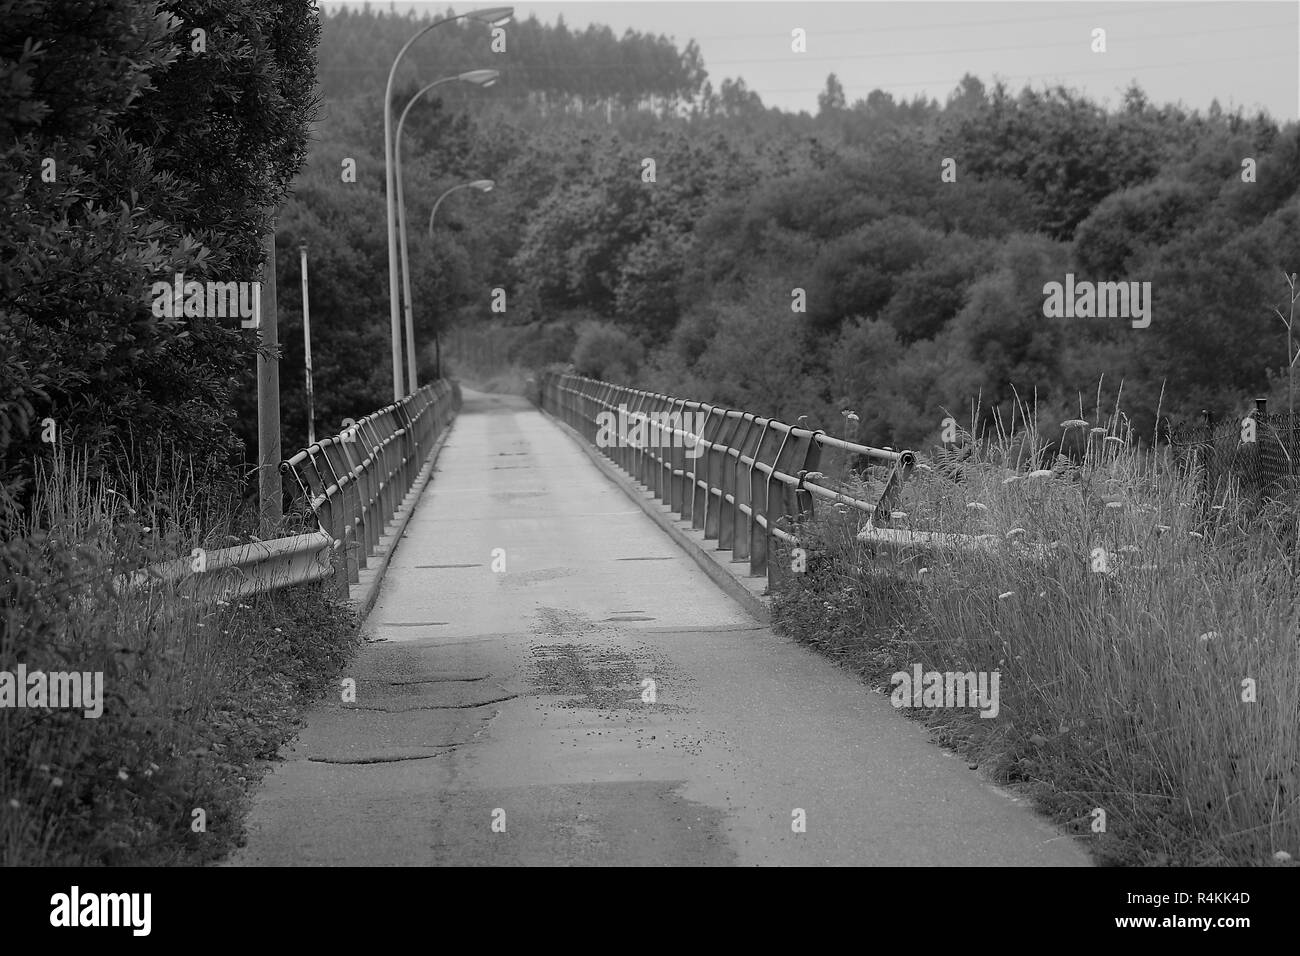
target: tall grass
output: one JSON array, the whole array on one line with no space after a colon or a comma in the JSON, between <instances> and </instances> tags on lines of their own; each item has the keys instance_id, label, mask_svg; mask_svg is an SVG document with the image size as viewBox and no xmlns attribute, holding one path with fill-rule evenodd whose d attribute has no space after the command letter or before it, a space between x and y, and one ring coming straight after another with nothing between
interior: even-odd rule
<instances>
[{"instance_id":1,"label":"tall grass","mask_svg":"<svg viewBox=\"0 0 1300 956\"><path fill-rule=\"evenodd\" d=\"M105 701L101 718L87 718L80 709L0 708L0 862L5 865L162 863L201 862L221 855L240 838L240 813L259 758L271 757L293 728L294 705L318 692L324 680L338 669L355 635L350 614L311 586L240 601L200 599L192 587L119 588L113 582L145 564L189 555L193 549L229 546L234 503L195 483L186 462L158 460L154 474L136 482L137 489L118 490L80 453L62 447L39 473L23 536L0 548L0 670L103 672Z\"/></svg>"},{"instance_id":2,"label":"tall grass","mask_svg":"<svg viewBox=\"0 0 1300 956\"><path fill-rule=\"evenodd\" d=\"M1066 426L1089 435L1080 461L1057 459L1052 468L1034 470L1025 445L1041 447L1034 411L1020 406L1019 422L979 440L958 484L922 467L906 487L896 524L917 529L991 536L989 548L923 555L889 566L859 537L856 518L831 509L805 532L820 551L805 575L794 575L774 605L783 627L844 657L888 691L888 675L920 663L925 671L1001 671L1000 711L995 719L956 709L922 712L940 737L1007 783L1026 788L1042 806L1112 864L1272 864L1300 854L1300 603L1295 566L1295 503L1275 502L1261 511L1231 494L1212 503L1198 499L1199 477L1155 447L1139 448L1122 415Z\"/></svg>"}]
</instances>

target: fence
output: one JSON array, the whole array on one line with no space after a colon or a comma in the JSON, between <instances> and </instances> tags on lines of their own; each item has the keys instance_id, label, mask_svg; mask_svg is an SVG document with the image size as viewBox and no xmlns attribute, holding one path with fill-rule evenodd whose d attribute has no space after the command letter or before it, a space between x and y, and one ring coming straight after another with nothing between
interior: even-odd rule
<instances>
[{"instance_id":1,"label":"fence","mask_svg":"<svg viewBox=\"0 0 1300 956\"><path fill-rule=\"evenodd\" d=\"M281 465L282 472L293 475L336 555L332 577L335 594L346 599L349 584L358 582L359 574L375 551L387 523L399 509L436 442L461 406L460 386L440 380L356 422L338 435L323 440L297 453Z\"/></svg>"},{"instance_id":2,"label":"fence","mask_svg":"<svg viewBox=\"0 0 1300 956\"><path fill-rule=\"evenodd\" d=\"M1265 400L1257 399L1255 410L1246 416L1221 419L1208 411L1202 412L1202 422L1171 425L1168 432L1169 444L1181 453L1185 462L1198 472L1202 490L1209 501L1216 501L1233 489L1257 501L1280 492L1293 484L1300 471L1296 464L1300 446L1300 429L1289 414L1268 414ZM1248 419L1254 422L1253 427L1247 424Z\"/></svg>"},{"instance_id":3,"label":"fence","mask_svg":"<svg viewBox=\"0 0 1300 956\"><path fill-rule=\"evenodd\" d=\"M739 560L749 560L750 574L767 576L771 588L780 563L769 560L775 539L795 547L800 539L779 524L794 525L812 516L814 500L840 503L870 515L873 525L888 525L894 503L915 461L914 453L865 446L748 413L619 386L569 374L546 373L539 384L541 407L573 428L695 528ZM829 488L831 480L817 470L824 449L855 456L884 474L878 483L867 482L871 497L862 497ZM601 443L602 412L619 420L620 438ZM623 440L622 421L638 424L639 441ZM698 425L703 414L703 426L697 434L690 427Z\"/></svg>"},{"instance_id":4,"label":"fence","mask_svg":"<svg viewBox=\"0 0 1300 956\"><path fill-rule=\"evenodd\" d=\"M198 597L238 597L330 578L335 595L347 599L349 583L357 583L388 522L400 507L435 444L462 404L459 386L440 380L356 422L341 434L313 444L280 464L282 474L292 474L319 524L318 531L212 551L197 550L189 557L152 565L115 580L118 590L159 582L188 585Z\"/></svg>"}]
</instances>

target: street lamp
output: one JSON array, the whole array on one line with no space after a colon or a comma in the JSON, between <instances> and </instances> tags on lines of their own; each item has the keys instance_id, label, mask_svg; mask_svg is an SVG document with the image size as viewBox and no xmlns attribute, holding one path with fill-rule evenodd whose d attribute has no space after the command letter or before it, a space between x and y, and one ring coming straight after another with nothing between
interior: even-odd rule
<instances>
[{"instance_id":1,"label":"street lamp","mask_svg":"<svg viewBox=\"0 0 1300 956\"><path fill-rule=\"evenodd\" d=\"M494 180L478 180L459 184L448 189L440 195L433 206L429 219L428 230L430 240L432 240L434 220L439 207L444 199L452 193L465 188L473 188L485 193L491 191L495 185ZM440 328L435 325L435 355L436 377L442 378L440 336ZM413 343L407 343L413 354L414 348Z\"/></svg>"},{"instance_id":2,"label":"street lamp","mask_svg":"<svg viewBox=\"0 0 1300 956\"><path fill-rule=\"evenodd\" d=\"M430 30L440 25L461 19L468 18L494 27L504 25L513 17L513 7L494 7L454 16L428 24L407 40L394 59L387 79L384 102L385 161L386 169L386 205L390 290L390 311L393 365L394 401L401 401L404 396L401 360L401 318L399 310L397 236L395 217L395 172L393 158L394 140L392 134L392 93L395 74L402 57L414 42Z\"/></svg>"},{"instance_id":3,"label":"street lamp","mask_svg":"<svg viewBox=\"0 0 1300 956\"><path fill-rule=\"evenodd\" d=\"M395 136L396 195L400 241L400 261L403 288L407 353L408 391L413 392L417 389L417 377L408 251L403 188L401 139L405 120L411 108L424 93L444 83L460 81L486 88L494 84L500 75L497 70L475 70L437 80L424 86L408 101L399 118Z\"/></svg>"}]
</instances>

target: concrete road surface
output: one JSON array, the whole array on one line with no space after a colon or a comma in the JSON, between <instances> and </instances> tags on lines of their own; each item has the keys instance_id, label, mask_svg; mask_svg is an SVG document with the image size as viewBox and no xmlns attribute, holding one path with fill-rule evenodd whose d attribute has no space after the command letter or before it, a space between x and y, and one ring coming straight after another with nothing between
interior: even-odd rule
<instances>
[{"instance_id":1,"label":"concrete road surface","mask_svg":"<svg viewBox=\"0 0 1300 956\"><path fill-rule=\"evenodd\" d=\"M369 640L346 675L356 680L356 703L327 700L314 711L296 744L266 778L250 816L248 844L228 861L236 865L826 865L1087 865L1080 847L926 739L925 733L845 670L760 626L710 580L560 429L521 398L465 392L465 405L394 559L366 628Z\"/></svg>"}]
</instances>

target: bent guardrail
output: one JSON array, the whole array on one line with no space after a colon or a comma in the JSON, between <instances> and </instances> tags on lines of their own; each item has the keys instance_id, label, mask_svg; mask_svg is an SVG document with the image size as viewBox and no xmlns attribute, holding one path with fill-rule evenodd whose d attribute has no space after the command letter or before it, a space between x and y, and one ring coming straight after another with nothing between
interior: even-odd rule
<instances>
[{"instance_id":1,"label":"bent guardrail","mask_svg":"<svg viewBox=\"0 0 1300 956\"><path fill-rule=\"evenodd\" d=\"M620 386L574 375L549 372L539 382L542 409L565 422L677 513L738 560L748 560L751 575L766 575L772 587L777 563L769 560L773 539L798 547L798 536L778 524L794 525L812 516L815 500L840 503L869 515L873 526L888 526L894 503L916 460L913 453L856 444L812 430L739 411ZM831 489L817 468L825 447L857 456L886 472L878 494L869 499ZM613 419L617 421L617 441L599 440ZM636 428L635 436L624 436L624 422Z\"/></svg>"},{"instance_id":2,"label":"bent guardrail","mask_svg":"<svg viewBox=\"0 0 1300 956\"><path fill-rule=\"evenodd\" d=\"M281 464L283 474L292 474L336 555L332 577L335 594L346 599L349 584L358 582L360 570L365 568L390 520L399 509L439 437L461 406L460 386L441 379L345 428L339 435L321 440L296 454Z\"/></svg>"},{"instance_id":3,"label":"bent guardrail","mask_svg":"<svg viewBox=\"0 0 1300 956\"><path fill-rule=\"evenodd\" d=\"M152 565L116 579L114 583L119 592L151 585L191 583L196 597L203 599L218 597L229 599L325 579L332 573L330 558L331 539L327 533L320 531L216 550L195 549L190 556Z\"/></svg>"}]
</instances>

